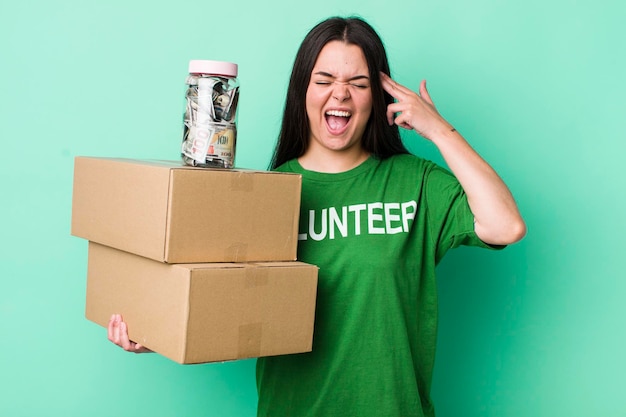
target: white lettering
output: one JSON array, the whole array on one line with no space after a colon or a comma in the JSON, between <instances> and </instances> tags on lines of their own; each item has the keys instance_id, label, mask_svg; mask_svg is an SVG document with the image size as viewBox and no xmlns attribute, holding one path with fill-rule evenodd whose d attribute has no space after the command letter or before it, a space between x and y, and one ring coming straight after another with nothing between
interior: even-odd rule
<instances>
[{"instance_id":1,"label":"white lettering","mask_svg":"<svg viewBox=\"0 0 626 417\"><path fill-rule=\"evenodd\" d=\"M357 236L361 234L361 218L360 214L361 212L366 210L366 204L360 204L356 205L352 205L348 207L349 212L354 212L355 216L355 223L354 221L355 229L355 235Z\"/></svg>"},{"instance_id":2,"label":"white lettering","mask_svg":"<svg viewBox=\"0 0 626 417\"><path fill-rule=\"evenodd\" d=\"M385 209L385 216L386 234L394 234L401 233L403 230L402 226L393 227L392 222L400 222L400 214L392 214L391 210L400 210L400 203L387 203L384 205Z\"/></svg>"},{"instance_id":3,"label":"white lettering","mask_svg":"<svg viewBox=\"0 0 626 417\"><path fill-rule=\"evenodd\" d=\"M317 241L339 237L357 236L361 235L361 225L364 221L367 225L367 233L372 235L408 233L417 213L417 202L412 200L402 203L393 202L389 203L377 202L339 207L332 207L319 210L309 210L308 233L301 233L297 236L300 241L311 239ZM355 228L352 230L352 222Z\"/></svg>"},{"instance_id":4,"label":"white lettering","mask_svg":"<svg viewBox=\"0 0 626 417\"><path fill-rule=\"evenodd\" d=\"M407 201L409 202L402 203L401 206L402 217L403 227L404 232L409 233L409 220L413 221L414 220L417 208L417 203L414 201ZM412 210L410 213L408 210L411 206Z\"/></svg>"},{"instance_id":5,"label":"white lettering","mask_svg":"<svg viewBox=\"0 0 626 417\"><path fill-rule=\"evenodd\" d=\"M384 227L377 227L373 224L376 222L383 222L383 214L376 214L373 210L379 209L383 209L383 202L378 202L376 203L372 203L368 204L368 234L384 234L385 232Z\"/></svg>"},{"instance_id":6,"label":"white lettering","mask_svg":"<svg viewBox=\"0 0 626 417\"><path fill-rule=\"evenodd\" d=\"M331 207L329 213L329 225L330 239L335 239L335 225L343 237L347 237L348 233L347 207L343 206L342 209L342 215L340 219L337 210L333 207Z\"/></svg>"},{"instance_id":7,"label":"white lettering","mask_svg":"<svg viewBox=\"0 0 626 417\"><path fill-rule=\"evenodd\" d=\"M327 232L327 209L323 209L321 213L321 222L320 220L321 228L321 232L316 234L315 227L315 211L310 209L309 214L309 234L313 240L319 241L325 239Z\"/></svg>"}]
</instances>

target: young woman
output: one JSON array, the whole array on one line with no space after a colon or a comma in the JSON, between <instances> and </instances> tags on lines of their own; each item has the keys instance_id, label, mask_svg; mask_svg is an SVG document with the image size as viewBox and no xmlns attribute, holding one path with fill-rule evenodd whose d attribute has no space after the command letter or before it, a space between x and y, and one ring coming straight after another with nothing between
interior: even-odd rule
<instances>
[{"instance_id":1,"label":"young woman","mask_svg":"<svg viewBox=\"0 0 626 417\"><path fill-rule=\"evenodd\" d=\"M405 417L434 415L430 392L436 342L437 318L435 267L449 249L462 245L499 247L516 242L525 235L525 226L510 192L496 173L437 111L422 80L418 94L392 80L384 46L372 27L359 18L332 18L318 24L306 36L296 56L286 101L281 132L272 162L272 170L302 173L303 181L298 259L320 266L313 352L305 354L261 358L257 360L258 416L368 416ZM401 141L398 127L413 130L436 145L452 172L408 153ZM109 339L127 350L141 352L147 349L128 340L125 324L119 316L114 316L109 326Z\"/></svg>"}]
</instances>

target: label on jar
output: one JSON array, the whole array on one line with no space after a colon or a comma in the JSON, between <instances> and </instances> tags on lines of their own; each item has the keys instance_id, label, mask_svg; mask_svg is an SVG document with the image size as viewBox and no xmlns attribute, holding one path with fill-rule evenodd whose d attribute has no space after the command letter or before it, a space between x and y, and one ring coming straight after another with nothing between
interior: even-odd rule
<instances>
[{"instance_id":1,"label":"label on jar","mask_svg":"<svg viewBox=\"0 0 626 417\"><path fill-rule=\"evenodd\" d=\"M234 125L230 125L216 131L211 138L206 154L206 159L217 159L225 161L225 166L232 166L234 155L236 133Z\"/></svg>"},{"instance_id":2,"label":"label on jar","mask_svg":"<svg viewBox=\"0 0 626 417\"><path fill-rule=\"evenodd\" d=\"M236 129L234 124L219 124L209 123L201 126L199 125L190 127L187 139L183 142L182 153L186 156L192 159L199 165L206 164L207 161L214 161L219 160L224 162L220 164L226 167L232 167L234 162L234 156L236 143Z\"/></svg>"}]
</instances>

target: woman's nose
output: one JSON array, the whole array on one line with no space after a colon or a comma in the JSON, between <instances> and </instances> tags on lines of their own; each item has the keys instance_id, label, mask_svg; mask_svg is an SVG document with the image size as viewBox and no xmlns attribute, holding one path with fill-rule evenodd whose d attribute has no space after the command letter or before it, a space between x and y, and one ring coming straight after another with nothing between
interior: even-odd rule
<instances>
[{"instance_id":1,"label":"woman's nose","mask_svg":"<svg viewBox=\"0 0 626 417\"><path fill-rule=\"evenodd\" d=\"M350 97L349 85L346 83L335 82L333 86L333 98L334 98L340 102L347 101Z\"/></svg>"}]
</instances>

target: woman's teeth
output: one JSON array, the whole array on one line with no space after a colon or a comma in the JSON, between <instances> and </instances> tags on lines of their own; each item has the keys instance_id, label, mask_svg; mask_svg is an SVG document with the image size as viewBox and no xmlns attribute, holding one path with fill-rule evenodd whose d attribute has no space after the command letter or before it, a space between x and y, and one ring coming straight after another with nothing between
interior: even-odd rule
<instances>
[{"instance_id":1,"label":"woman's teeth","mask_svg":"<svg viewBox=\"0 0 626 417\"><path fill-rule=\"evenodd\" d=\"M351 116L351 113L347 111L346 111L331 110L326 112L326 115L340 117L346 117L346 118Z\"/></svg>"}]
</instances>

